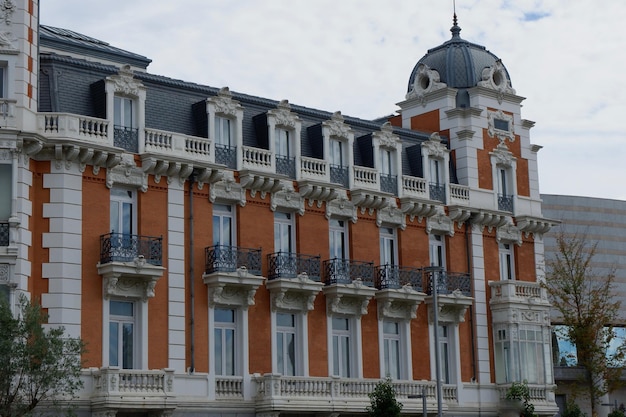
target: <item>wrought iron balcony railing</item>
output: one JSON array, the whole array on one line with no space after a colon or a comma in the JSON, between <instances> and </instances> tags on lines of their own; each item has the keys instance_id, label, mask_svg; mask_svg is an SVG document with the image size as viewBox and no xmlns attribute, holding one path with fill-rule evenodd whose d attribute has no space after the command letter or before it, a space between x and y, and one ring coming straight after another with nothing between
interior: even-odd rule
<instances>
[{"instance_id":1,"label":"wrought iron balcony railing","mask_svg":"<svg viewBox=\"0 0 626 417\"><path fill-rule=\"evenodd\" d=\"M381 265L376 267L377 275L376 288L381 289L395 289L400 288L408 284L412 286L415 291L422 292L423 284L423 272L421 268L406 267L395 265Z\"/></svg>"},{"instance_id":2,"label":"wrought iron balcony railing","mask_svg":"<svg viewBox=\"0 0 626 417\"><path fill-rule=\"evenodd\" d=\"M9 246L10 241L9 234L10 230L10 226L8 222L0 222L0 246Z\"/></svg>"},{"instance_id":3,"label":"wrought iron balcony railing","mask_svg":"<svg viewBox=\"0 0 626 417\"><path fill-rule=\"evenodd\" d=\"M381 191L397 195L397 176L388 174L380 174L380 183Z\"/></svg>"},{"instance_id":4,"label":"wrought iron balcony railing","mask_svg":"<svg viewBox=\"0 0 626 417\"><path fill-rule=\"evenodd\" d=\"M345 188L349 188L349 172L347 167L336 165L330 164L330 179L331 183L340 184Z\"/></svg>"},{"instance_id":5,"label":"wrought iron balcony railing","mask_svg":"<svg viewBox=\"0 0 626 417\"><path fill-rule=\"evenodd\" d=\"M339 284L350 284L355 280L359 279L367 286L373 287L374 285L375 272L373 262L355 261L351 260L334 258L329 260L324 260L324 281L326 285Z\"/></svg>"},{"instance_id":6,"label":"wrought iron balcony railing","mask_svg":"<svg viewBox=\"0 0 626 417\"><path fill-rule=\"evenodd\" d=\"M268 275L269 280L282 278L295 279L299 274L306 273L309 279L315 281L320 281L320 256L305 255L296 253L276 252L268 255L269 270Z\"/></svg>"},{"instance_id":7,"label":"wrought iron balcony railing","mask_svg":"<svg viewBox=\"0 0 626 417\"><path fill-rule=\"evenodd\" d=\"M429 186L429 198L432 200L439 201L445 204L446 202L445 184L430 183Z\"/></svg>"},{"instance_id":8,"label":"wrought iron balcony railing","mask_svg":"<svg viewBox=\"0 0 626 417\"><path fill-rule=\"evenodd\" d=\"M470 276L468 273L464 273L441 271L437 271L428 275L428 284L427 295L433 295L433 281L437 281L437 293L441 295L449 294L459 289L464 296L471 297L471 285Z\"/></svg>"},{"instance_id":9,"label":"wrought iron balcony railing","mask_svg":"<svg viewBox=\"0 0 626 417\"><path fill-rule=\"evenodd\" d=\"M154 237L116 233L110 233L100 236L100 263L103 264L111 262L131 262L137 259L143 259L149 264L157 266L162 266L162 237Z\"/></svg>"},{"instance_id":10,"label":"wrought iron balcony railing","mask_svg":"<svg viewBox=\"0 0 626 417\"><path fill-rule=\"evenodd\" d=\"M261 249L242 248L234 246L224 245L215 245L205 248L205 273L209 274L217 272L233 272L244 266L250 274L261 276Z\"/></svg>"},{"instance_id":11,"label":"wrought iron balcony railing","mask_svg":"<svg viewBox=\"0 0 626 417\"><path fill-rule=\"evenodd\" d=\"M288 176L290 178L296 179L295 162L295 158L293 157L284 156L280 155L276 155L275 159L276 161L276 173Z\"/></svg>"},{"instance_id":12,"label":"wrought iron balcony railing","mask_svg":"<svg viewBox=\"0 0 626 417\"><path fill-rule=\"evenodd\" d=\"M509 212L513 213L513 196L511 195L506 195L498 194L498 210Z\"/></svg>"},{"instance_id":13,"label":"wrought iron balcony railing","mask_svg":"<svg viewBox=\"0 0 626 417\"><path fill-rule=\"evenodd\" d=\"M129 127L119 126L114 126L114 146L119 147L133 153L138 153L138 129Z\"/></svg>"},{"instance_id":14,"label":"wrought iron balcony railing","mask_svg":"<svg viewBox=\"0 0 626 417\"><path fill-rule=\"evenodd\" d=\"M237 160L236 157L236 148L232 146L219 144L215 144L215 163L222 164L231 169L236 169Z\"/></svg>"}]
</instances>

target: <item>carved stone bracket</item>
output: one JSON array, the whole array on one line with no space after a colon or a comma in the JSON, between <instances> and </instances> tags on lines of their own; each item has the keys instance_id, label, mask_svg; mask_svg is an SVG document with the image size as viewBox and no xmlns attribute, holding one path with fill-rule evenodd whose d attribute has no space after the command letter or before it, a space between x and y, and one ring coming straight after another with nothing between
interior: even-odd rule
<instances>
[{"instance_id":1,"label":"carved stone bracket","mask_svg":"<svg viewBox=\"0 0 626 417\"><path fill-rule=\"evenodd\" d=\"M314 281L309 279L305 272L299 275L294 279L275 279L266 281L266 286L271 294L271 307L273 311L280 310L284 310L305 313L314 309L314 302L317 295L321 290L324 285L320 282Z\"/></svg>"},{"instance_id":2,"label":"carved stone bracket","mask_svg":"<svg viewBox=\"0 0 626 417\"><path fill-rule=\"evenodd\" d=\"M400 199L401 207L402 212L409 216L411 223L417 216L418 222L421 223L424 218L430 217L438 213L442 209L440 205L435 204L431 201L426 201L410 197L404 197Z\"/></svg>"},{"instance_id":3,"label":"carved stone bracket","mask_svg":"<svg viewBox=\"0 0 626 417\"><path fill-rule=\"evenodd\" d=\"M460 290L456 290L449 294L442 294L438 295L437 303L438 305L438 318L440 322L449 323L460 323L465 321L465 314L469 306L473 304L473 298L463 295ZM433 324L434 318L434 309L433 296L426 297L426 303L429 307L429 322Z\"/></svg>"},{"instance_id":4,"label":"carved stone bracket","mask_svg":"<svg viewBox=\"0 0 626 417\"><path fill-rule=\"evenodd\" d=\"M133 155L124 153L120 157L119 163L114 166L107 169L106 176L106 184L108 188L112 188L116 184L120 184L134 187L146 192L148 188L148 176L144 169L137 167Z\"/></svg>"},{"instance_id":5,"label":"carved stone bracket","mask_svg":"<svg viewBox=\"0 0 626 417\"><path fill-rule=\"evenodd\" d=\"M360 207L362 214L367 209L370 215L373 214L374 210L379 210L387 207L390 203L390 199L393 198L386 194L368 190L355 190L351 192L351 198L352 204L356 207Z\"/></svg>"},{"instance_id":6,"label":"carved stone bracket","mask_svg":"<svg viewBox=\"0 0 626 417\"><path fill-rule=\"evenodd\" d=\"M202 191L204 184L213 184L223 179L229 181L234 182L233 172L229 171L225 171L217 168L209 167L196 167L196 177L195 179L199 189ZM245 191L244 193L244 201L245 199ZM231 174L228 177L227 173Z\"/></svg>"},{"instance_id":7,"label":"carved stone bracket","mask_svg":"<svg viewBox=\"0 0 626 417\"><path fill-rule=\"evenodd\" d=\"M513 242L520 246L521 246L522 242L521 230L517 227L511 223L508 223L502 226L501 226L496 229L496 240L499 242Z\"/></svg>"},{"instance_id":8,"label":"carved stone bracket","mask_svg":"<svg viewBox=\"0 0 626 417\"><path fill-rule=\"evenodd\" d=\"M234 272L216 272L203 275L203 282L208 286L209 300L209 304L212 308L217 305L234 306L246 309L250 306L255 304L254 298L258 287L262 284L265 279L264 277L250 274L245 267L240 267Z\"/></svg>"},{"instance_id":9,"label":"carved stone bracket","mask_svg":"<svg viewBox=\"0 0 626 417\"><path fill-rule=\"evenodd\" d=\"M527 238L531 233L535 236L543 236L543 234L548 232L552 227L560 223L559 221L544 219L544 218L528 216L516 216L517 226L520 231L524 233Z\"/></svg>"},{"instance_id":10,"label":"carved stone bracket","mask_svg":"<svg viewBox=\"0 0 626 417\"><path fill-rule=\"evenodd\" d=\"M454 236L454 229L453 220L447 216L441 207L440 207L437 213L432 216L427 218L426 232L430 234L431 233L447 234L450 236Z\"/></svg>"},{"instance_id":11,"label":"carved stone bracket","mask_svg":"<svg viewBox=\"0 0 626 417\"><path fill-rule=\"evenodd\" d=\"M494 227L497 228L513 222L510 215L504 214L500 212L494 212L485 210L481 210L471 216L470 220L473 225L478 227L481 232L487 227L490 233Z\"/></svg>"},{"instance_id":12,"label":"carved stone bracket","mask_svg":"<svg viewBox=\"0 0 626 417\"><path fill-rule=\"evenodd\" d=\"M417 309L420 303L424 301L426 294L414 290L412 286L408 284L398 289L384 289L377 291L375 297L377 301L379 319L386 319L395 320L393 319L408 320L413 319L417 317Z\"/></svg>"},{"instance_id":13,"label":"carved stone bracket","mask_svg":"<svg viewBox=\"0 0 626 417\"><path fill-rule=\"evenodd\" d=\"M334 284L323 287L323 292L326 298L328 315L334 315L338 314L359 317L368 313L367 312L369 301L375 294L377 290L371 287L365 286L360 279L358 279L349 284Z\"/></svg>"},{"instance_id":14,"label":"carved stone bracket","mask_svg":"<svg viewBox=\"0 0 626 417\"><path fill-rule=\"evenodd\" d=\"M327 219L334 218L345 219L349 219L352 223L356 223L358 218L357 213L357 209L353 202L348 199L346 190L338 189L338 197L326 203L326 211L325 216Z\"/></svg>"},{"instance_id":15,"label":"carved stone bracket","mask_svg":"<svg viewBox=\"0 0 626 417\"><path fill-rule=\"evenodd\" d=\"M278 209L282 211L297 212L302 216L305 212L305 200L299 193L295 192L291 181L283 181L283 183L280 190L272 193L271 196L270 208L273 212Z\"/></svg>"},{"instance_id":16,"label":"carved stone bracket","mask_svg":"<svg viewBox=\"0 0 626 417\"><path fill-rule=\"evenodd\" d=\"M106 300L112 296L146 300L155 296L155 287L157 282L163 275L165 268L160 266L156 266L146 263L142 258L138 258L131 262L111 262L104 264L97 264L98 273L103 276L103 294Z\"/></svg>"},{"instance_id":17,"label":"carved stone bracket","mask_svg":"<svg viewBox=\"0 0 626 417\"><path fill-rule=\"evenodd\" d=\"M380 227L383 223L399 227L403 230L407 229L406 228L406 216L404 212L397 207L396 199L392 198L389 205L381 209L377 210L376 224Z\"/></svg>"},{"instance_id":18,"label":"carved stone bracket","mask_svg":"<svg viewBox=\"0 0 626 417\"><path fill-rule=\"evenodd\" d=\"M234 180L233 173L230 171L225 171L223 179L212 184L209 193L209 201L212 203L219 202L233 204L238 204L243 208L246 204L246 193L242 186Z\"/></svg>"},{"instance_id":19,"label":"carved stone bracket","mask_svg":"<svg viewBox=\"0 0 626 417\"><path fill-rule=\"evenodd\" d=\"M452 221L457 223L457 227L460 229L465 222L470 218L472 213L470 209L466 207L454 206L450 206L448 215Z\"/></svg>"},{"instance_id":20,"label":"carved stone bracket","mask_svg":"<svg viewBox=\"0 0 626 417\"><path fill-rule=\"evenodd\" d=\"M250 194L253 198L259 192L262 199L264 199L267 193L274 193L282 190L284 186L284 182L280 179L266 173L260 173L247 170L242 170L239 175L241 187L250 190Z\"/></svg>"},{"instance_id":21,"label":"carved stone bracket","mask_svg":"<svg viewBox=\"0 0 626 417\"><path fill-rule=\"evenodd\" d=\"M317 201L317 207L320 208L323 202L327 202L331 201L339 196L337 187L331 184L319 183L311 181L299 181L298 188L299 193L303 198L308 200L308 205L311 206Z\"/></svg>"}]
</instances>

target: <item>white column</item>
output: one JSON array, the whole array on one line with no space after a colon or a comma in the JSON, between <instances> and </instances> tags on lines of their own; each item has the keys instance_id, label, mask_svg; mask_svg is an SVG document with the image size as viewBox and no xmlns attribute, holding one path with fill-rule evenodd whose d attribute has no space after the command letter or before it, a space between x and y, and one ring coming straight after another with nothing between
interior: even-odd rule
<instances>
[{"instance_id":1,"label":"white column","mask_svg":"<svg viewBox=\"0 0 626 417\"><path fill-rule=\"evenodd\" d=\"M489 335L490 329L488 325L487 314L487 310L488 306L485 285L485 272L484 257L483 236L480 228L476 226L472 226L471 237L471 246L473 272L474 306L474 316L476 331L477 379L479 383L484 384L491 382L489 355L490 351L489 340Z\"/></svg>"},{"instance_id":2,"label":"white column","mask_svg":"<svg viewBox=\"0 0 626 417\"><path fill-rule=\"evenodd\" d=\"M43 217L49 219L49 233L43 233L42 240L42 247L49 249L48 262L42 263L42 277L48 280L48 293L42 295L42 306L48 309L49 318L48 322L50 326L63 325L70 337L80 337L81 333L82 254L82 175L77 164L67 164L63 161L52 161L50 174L44 174L43 187L50 190L50 202L43 205Z\"/></svg>"},{"instance_id":3,"label":"white column","mask_svg":"<svg viewBox=\"0 0 626 417\"><path fill-rule=\"evenodd\" d=\"M178 372L185 372L185 245L185 229L184 184L179 183L178 179L174 179L169 186L168 191L168 259L167 269L168 273L168 313L168 367Z\"/></svg>"}]
</instances>

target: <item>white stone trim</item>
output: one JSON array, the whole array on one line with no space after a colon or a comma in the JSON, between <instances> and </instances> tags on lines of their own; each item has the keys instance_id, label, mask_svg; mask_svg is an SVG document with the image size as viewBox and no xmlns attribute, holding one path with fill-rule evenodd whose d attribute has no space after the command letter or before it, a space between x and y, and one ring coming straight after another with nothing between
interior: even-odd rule
<instances>
[{"instance_id":1,"label":"white stone trim","mask_svg":"<svg viewBox=\"0 0 626 417\"><path fill-rule=\"evenodd\" d=\"M185 238L185 211L184 207L185 195L183 187L178 182L174 182L168 186L168 201L167 206L168 220L167 224L168 242L168 349L168 367L174 369L178 372L184 372L186 363L186 345L185 293L186 279Z\"/></svg>"}]
</instances>

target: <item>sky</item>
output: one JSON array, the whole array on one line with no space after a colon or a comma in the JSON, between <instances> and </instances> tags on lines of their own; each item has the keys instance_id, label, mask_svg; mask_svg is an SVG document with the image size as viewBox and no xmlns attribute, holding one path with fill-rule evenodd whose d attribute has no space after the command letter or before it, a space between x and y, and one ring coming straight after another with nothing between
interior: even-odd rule
<instances>
[{"instance_id":1,"label":"sky","mask_svg":"<svg viewBox=\"0 0 626 417\"><path fill-rule=\"evenodd\" d=\"M40 0L40 20L42 24L68 29L105 41L111 45L151 58L148 72L169 77L276 100L288 99L290 103L370 120L399 110L396 104L404 99L410 74L416 62L432 48L450 39L454 0L117 0L97 1L75 0ZM531 143L542 146L538 154L540 191L544 193L586 196L626 200L626 135L623 122L626 118L626 37L620 28L626 21L626 2L611 0L456 0L456 10L462 38L484 46L501 59L508 71L517 94L524 98L521 118L537 122L531 130Z\"/></svg>"}]
</instances>

